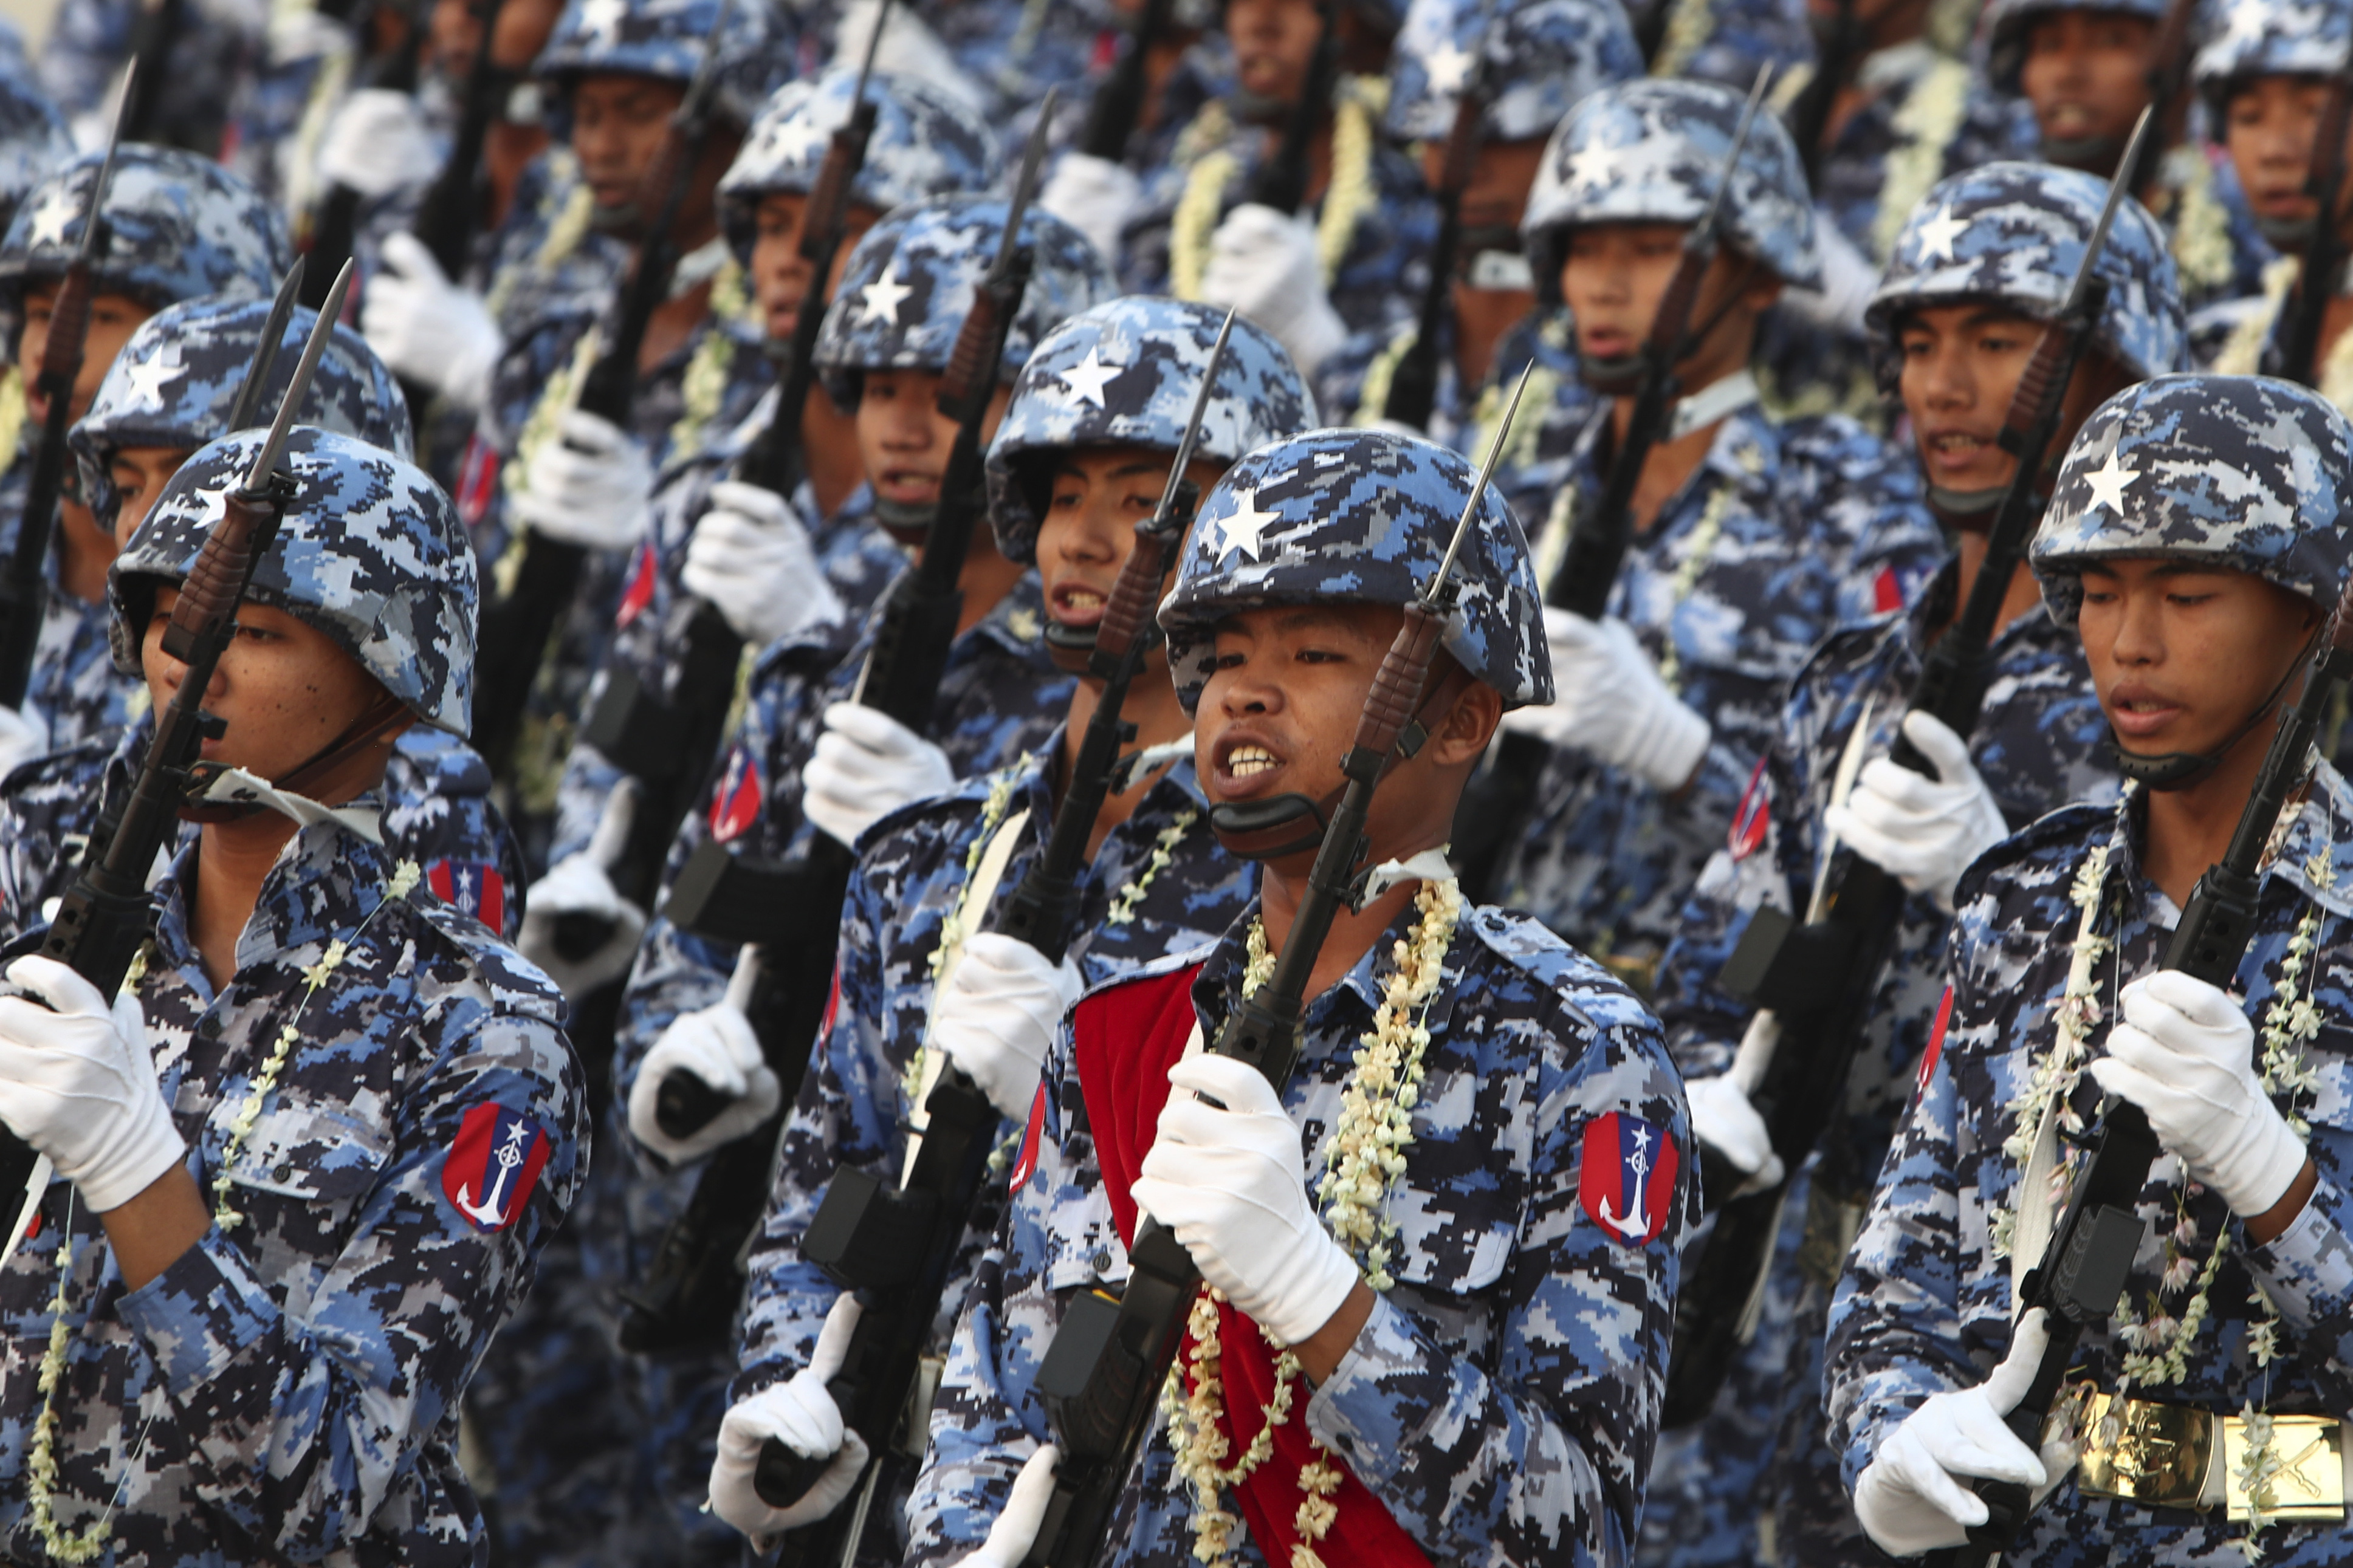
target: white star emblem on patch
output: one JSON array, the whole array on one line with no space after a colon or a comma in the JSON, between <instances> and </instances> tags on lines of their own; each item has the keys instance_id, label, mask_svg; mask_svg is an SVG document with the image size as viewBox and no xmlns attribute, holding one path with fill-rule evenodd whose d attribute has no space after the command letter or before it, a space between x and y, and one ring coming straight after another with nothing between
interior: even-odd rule
<instances>
[{"instance_id":1,"label":"white star emblem on patch","mask_svg":"<svg viewBox=\"0 0 2353 1568\"><path fill-rule=\"evenodd\" d=\"M185 369L180 358L179 345L175 342L167 345L156 359L131 366L127 372L131 390L126 406L163 411L165 406L164 393L165 387L181 375Z\"/></svg>"},{"instance_id":2,"label":"white star emblem on patch","mask_svg":"<svg viewBox=\"0 0 2353 1568\"><path fill-rule=\"evenodd\" d=\"M1259 510L1254 490L1242 494L1242 509L1221 521L1220 563L1238 550L1247 553L1253 563L1261 562L1264 534L1271 526L1279 525L1283 520L1280 512Z\"/></svg>"},{"instance_id":3,"label":"white star emblem on patch","mask_svg":"<svg viewBox=\"0 0 2353 1568\"><path fill-rule=\"evenodd\" d=\"M2124 467L2120 460L2120 449L2112 448L2102 468L2085 474L2084 479L2092 492L2092 506L2105 506L2121 517L2125 515L2125 492L2127 486L2137 478L2137 470Z\"/></svg>"},{"instance_id":4,"label":"white star emblem on patch","mask_svg":"<svg viewBox=\"0 0 2353 1568\"><path fill-rule=\"evenodd\" d=\"M627 0L587 0L582 8L581 23L584 32L599 39L608 41L612 40L628 14Z\"/></svg>"},{"instance_id":5,"label":"white star emblem on patch","mask_svg":"<svg viewBox=\"0 0 2353 1568\"><path fill-rule=\"evenodd\" d=\"M1103 395L1103 387L1120 374L1123 367L1103 365L1096 349L1091 347L1085 359L1058 374L1076 397L1103 409L1107 406Z\"/></svg>"},{"instance_id":6,"label":"white star emblem on patch","mask_svg":"<svg viewBox=\"0 0 2353 1568\"><path fill-rule=\"evenodd\" d=\"M1953 248L1955 243L1968 226L1967 222L1955 216L1948 202L1941 209L1936 216L1922 225L1919 231L1922 261L1940 259L1948 263L1956 260Z\"/></svg>"},{"instance_id":7,"label":"white star emblem on patch","mask_svg":"<svg viewBox=\"0 0 2353 1568\"><path fill-rule=\"evenodd\" d=\"M895 279L895 260L882 276L861 290L861 307L860 322L884 321L893 326L899 325L899 308L914 290Z\"/></svg>"},{"instance_id":8,"label":"white star emblem on patch","mask_svg":"<svg viewBox=\"0 0 2353 1568\"><path fill-rule=\"evenodd\" d=\"M62 246L65 242L67 229L75 215L76 208L69 205L63 187L52 187L36 208L31 221L28 240L29 247L36 248L45 246Z\"/></svg>"}]
</instances>

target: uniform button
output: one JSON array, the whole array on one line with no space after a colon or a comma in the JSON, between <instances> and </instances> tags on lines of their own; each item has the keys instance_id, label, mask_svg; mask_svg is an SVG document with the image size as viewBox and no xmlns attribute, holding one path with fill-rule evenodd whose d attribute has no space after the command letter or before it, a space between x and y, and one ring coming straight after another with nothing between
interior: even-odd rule
<instances>
[{"instance_id":1,"label":"uniform button","mask_svg":"<svg viewBox=\"0 0 2353 1568\"><path fill-rule=\"evenodd\" d=\"M1107 1249L1100 1249L1092 1258L1091 1266L1097 1274L1108 1274L1113 1265L1112 1256Z\"/></svg>"},{"instance_id":2,"label":"uniform button","mask_svg":"<svg viewBox=\"0 0 2353 1568\"><path fill-rule=\"evenodd\" d=\"M287 1181L290 1178L291 1171L290 1163L281 1163L275 1167L272 1173L272 1179L282 1183Z\"/></svg>"}]
</instances>

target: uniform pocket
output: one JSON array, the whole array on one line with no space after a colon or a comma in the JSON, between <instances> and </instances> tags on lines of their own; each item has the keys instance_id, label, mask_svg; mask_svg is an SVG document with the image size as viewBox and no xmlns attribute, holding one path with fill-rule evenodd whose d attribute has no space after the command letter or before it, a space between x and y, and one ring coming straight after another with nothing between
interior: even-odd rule
<instances>
[{"instance_id":1,"label":"uniform pocket","mask_svg":"<svg viewBox=\"0 0 2353 1568\"><path fill-rule=\"evenodd\" d=\"M280 1105L258 1117L229 1168L230 1181L238 1185L295 1199L332 1205L354 1200L374 1187L393 1150L387 1131L333 1110L311 1105Z\"/></svg>"}]
</instances>

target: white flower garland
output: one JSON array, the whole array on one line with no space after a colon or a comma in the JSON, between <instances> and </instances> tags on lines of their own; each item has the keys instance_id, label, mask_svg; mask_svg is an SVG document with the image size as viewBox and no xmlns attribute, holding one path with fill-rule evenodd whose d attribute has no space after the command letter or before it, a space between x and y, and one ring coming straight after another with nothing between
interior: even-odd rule
<instances>
[{"instance_id":1,"label":"white flower garland","mask_svg":"<svg viewBox=\"0 0 2353 1568\"><path fill-rule=\"evenodd\" d=\"M941 923L938 939L926 961L926 974L933 988L937 988L948 954L961 948L968 936L970 917L967 908L973 878L990 843L1007 816L1018 781L1038 764L1035 753L1026 753L991 776L977 827L966 853L955 898ZM902 1100L913 1106L921 1093L928 1047L919 1043L902 1077Z\"/></svg>"},{"instance_id":2,"label":"white flower garland","mask_svg":"<svg viewBox=\"0 0 2353 1568\"><path fill-rule=\"evenodd\" d=\"M1892 256L1897 239L1915 206L1942 175L1947 153L1965 118L1970 68L1957 59L1941 57L1924 72L1890 123L1899 141L1885 157L1882 197L1870 237L1872 257L1882 259Z\"/></svg>"},{"instance_id":3,"label":"white flower garland","mask_svg":"<svg viewBox=\"0 0 2353 1568\"><path fill-rule=\"evenodd\" d=\"M1377 116L1388 94L1387 79L1351 79L1335 97L1331 175L1317 215L1316 246L1325 288L1332 286L1364 217L1377 207L1379 196L1372 176ZM1169 242L1170 290L1179 300L1198 300L1208 260L1211 238L1224 214L1225 191L1242 168L1239 156L1221 145L1193 160L1171 218ZM1220 105L1213 105L1219 127L1231 124Z\"/></svg>"},{"instance_id":4,"label":"white flower garland","mask_svg":"<svg viewBox=\"0 0 2353 1568\"><path fill-rule=\"evenodd\" d=\"M1443 962L1465 905L1455 879L1423 882L1416 899L1419 919L1409 936L1392 944L1392 965L1372 1027L1361 1037L1318 1193L1327 1227L1365 1269L1369 1288L1385 1293L1394 1283L1386 1268L1396 1226L1384 1213L1388 1184L1403 1172L1430 1036L1424 1019L1443 974ZM1261 1412L1262 1426L1232 1467L1223 1465L1231 1446L1218 1424L1223 1409L1219 1307L1224 1295L1204 1285L1188 1315L1191 1348L1161 1392L1161 1410L1169 1424L1177 1477L1193 1489L1194 1557L1212 1568L1227 1563L1238 1516L1223 1506L1219 1494L1247 1479L1271 1455L1274 1428L1290 1419L1303 1373L1295 1353L1284 1349L1276 1359L1274 1395ZM1311 1438L1311 1458L1298 1474L1302 1498L1293 1520L1299 1537L1289 1568L1324 1568L1315 1549L1335 1520L1343 1474L1321 1445ZM1242 993L1246 1000L1266 983L1274 966L1261 921L1254 919L1248 932Z\"/></svg>"},{"instance_id":5,"label":"white flower garland","mask_svg":"<svg viewBox=\"0 0 2353 1568\"><path fill-rule=\"evenodd\" d=\"M1661 679L1671 692L1682 693L1680 656L1672 622L1672 612L1685 602L1710 563L1726 519L1739 497L1735 486L1727 482L1720 484L1710 499L1692 535L1686 555L1670 583L1668 620L1662 626L1662 649L1658 667Z\"/></svg>"},{"instance_id":6,"label":"white flower garland","mask_svg":"<svg viewBox=\"0 0 2353 1568\"><path fill-rule=\"evenodd\" d=\"M28 1510L47 1552L61 1563L82 1563L96 1559L110 1536L112 1507L78 1535L59 1529L54 1519L54 1500L58 1473L55 1452L59 1424L54 1401L73 1337L67 1322L68 1291L73 1259L70 1196L66 1219L60 1230L49 1334L36 1384L44 1400L26 1464ZM350 944L338 938L331 942L322 960L304 972L306 986L252 1089L231 1124L219 1173L213 1183L216 1223L226 1232L244 1222L227 1203L228 1173L243 1146L297 1039L296 1026L306 1005L344 959ZM402 860L388 881L385 896L355 928L353 942L385 905L406 897L422 878L416 861ZM135 992L146 977L148 949L142 944L125 974L125 987Z\"/></svg>"},{"instance_id":7,"label":"white flower garland","mask_svg":"<svg viewBox=\"0 0 2353 1568\"><path fill-rule=\"evenodd\" d=\"M1175 849L1199 817L1198 808L1187 807L1156 836L1151 852L1143 868L1123 886L1113 900L1105 920L1109 925L1124 926L1133 922L1141 902L1157 876L1173 861Z\"/></svg>"}]
</instances>

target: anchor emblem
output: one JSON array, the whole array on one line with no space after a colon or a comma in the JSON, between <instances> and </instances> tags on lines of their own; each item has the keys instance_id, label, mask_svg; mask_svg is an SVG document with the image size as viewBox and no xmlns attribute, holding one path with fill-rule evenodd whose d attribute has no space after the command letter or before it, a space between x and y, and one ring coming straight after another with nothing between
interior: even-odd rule
<instances>
[{"instance_id":1,"label":"anchor emblem","mask_svg":"<svg viewBox=\"0 0 2353 1568\"><path fill-rule=\"evenodd\" d=\"M1637 1123L1632 1134L1634 1152L1626 1157L1625 1163L1634 1174L1631 1212L1622 1215L1613 1214L1610 1199L1605 1195L1600 1202L1599 1216L1602 1222L1630 1240L1640 1241L1648 1237L1651 1226L1645 1209L1645 1191L1650 1165L1650 1129Z\"/></svg>"},{"instance_id":2,"label":"anchor emblem","mask_svg":"<svg viewBox=\"0 0 2353 1568\"><path fill-rule=\"evenodd\" d=\"M510 1126L505 1139L492 1158L500 1168L500 1175L487 1200L478 1205L471 1196L470 1184L461 1184L455 1198L458 1208L486 1228L503 1226L507 1218L499 1203L523 1155L523 1146L533 1131L529 1123L519 1121Z\"/></svg>"},{"instance_id":3,"label":"anchor emblem","mask_svg":"<svg viewBox=\"0 0 2353 1568\"><path fill-rule=\"evenodd\" d=\"M512 1225L533 1193L539 1174L554 1150L543 1129L533 1119L490 1102L470 1110L451 1147L442 1177L443 1191L455 1209L478 1229L495 1230Z\"/></svg>"}]
</instances>

